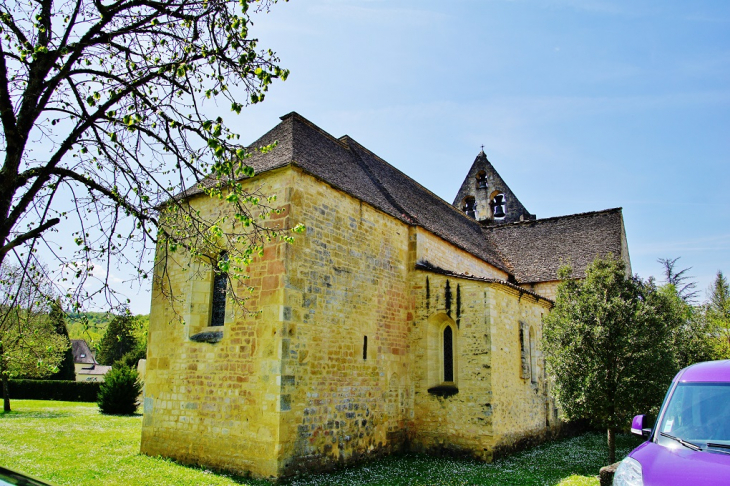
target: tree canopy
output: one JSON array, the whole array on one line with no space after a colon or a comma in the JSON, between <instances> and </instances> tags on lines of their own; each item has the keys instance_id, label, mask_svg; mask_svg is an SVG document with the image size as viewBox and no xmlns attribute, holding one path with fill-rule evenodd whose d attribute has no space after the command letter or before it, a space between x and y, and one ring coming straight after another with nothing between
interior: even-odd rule
<instances>
[{"instance_id":1,"label":"tree canopy","mask_svg":"<svg viewBox=\"0 0 730 486\"><path fill-rule=\"evenodd\" d=\"M707 321L712 333L715 338L714 343L718 359L730 359L730 286L727 279L720 270L718 271L714 282L710 287L708 292L709 298L705 308L705 313Z\"/></svg>"},{"instance_id":2,"label":"tree canopy","mask_svg":"<svg viewBox=\"0 0 730 486\"><path fill-rule=\"evenodd\" d=\"M70 345L70 339L68 329L66 323L66 316L61 305L60 298L50 304L50 311L48 315L49 324L53 326L55 332L63 338L64 342L69 344L65 352L62 360L58 367L58 371L52 374L48 379L57 380L66 380L75 381L75 368L72 349Z\"/></svg>"},{"instance_id":3,"label":"tree canopy","mask_svg":"<svg viewBox=\"0 0 730 486\"><path fill-rule=\"evenodd\" d=\"M615 431L626 426L632 415L656 409L678 367L674 351L675 330L681 325L682 319L675 313L670 300L658 290L652 281L646 282L627 276L624 262L610 256L605 259L597 259L587 268L584 280L573 279L569 268L561 269L560 276L563 281L558 289L555 307L545 319L543 335L548 371L554 379L553 391L566 419L589 419L592 424L608 430L609 462L615 461Z\"/></svg>"},{"instance_id":4,"label":"tree canopy","mask_svg":"<svg viewBox=\"0 0 730 486\"><path fill-rule=\"evenodd\" d=\"M130 312L126 312L114 316L110 322L102 339L99 345L99 350L96 356L97 361L103 365L112 365L126 354L138 347L138 342L135 336L136 327L136 318Z\"/></svg>"},{"instance_id":5,"label":"tree canopy","mask_svg":"<svg viewBox=\"0 0 730 486\"><path fill-rule=\"evenodd\" d=\"M53 287L40 271L31 274L29 270L5 264L0 267L0 377L2 384L5 411L10 411L10 404L8 392L8 379L19 376L34 378L44 377L56 372L70 344L67 337L57 333L55 323L51 320L49 315L53 301L52 296Z\"/></svg>"},{"instance_id":6,"label":"tree canopy","mask_svg":"<svg viewBox=\"0 0 730 486\"><path fill-rule=\"evenodd\" d=\"M115 262L132 263L143 279L149 275L144 261L158 242L162 244L161 258L176 250L204 256L209 248L227 247L232 263L225 273L235 278L269 238L290 238L284 229L265 224L266 217L275 209L273 196L256 189L245 190L239 180L254 174L245 161L249 154L224 118L238 114L247 104L262 102L271 83L288 75L272 51L260 49L249 33L252 11L268 10L276 0L174 0L162 2L142 0L40 0L28 2L4 2L0 4L0 145L3 158L0 170L0 265L9 259L26 268L41 245L58 258L66 271L64 287L79 289L98 265L106 266L106 275ZM199 214L174 195L194 187L231 205L229 224ZM74 231L68 243L77 249L71 256L61 249L62 243L48 236L62 226ZM87 296L82 289L68 294L75 301ZM108 281L98 291L109 295Z\"/></svg>"},{"instance_id":7,"label":"tree canopy","mask_svg":"<svg viewBox=\"0 0 730 486\"><path fill-rule=\"evenodd\" d=\"M687 275L692 267L685 268L681 270L676 269L676 265L680 257L674 258L660 258L657 260L664 268L664 274L665 282L673 286L680 297L687 302L693 302L699 293L696 289L696 282L693 281L691 276Z\"/></svg>"}]
</instances>

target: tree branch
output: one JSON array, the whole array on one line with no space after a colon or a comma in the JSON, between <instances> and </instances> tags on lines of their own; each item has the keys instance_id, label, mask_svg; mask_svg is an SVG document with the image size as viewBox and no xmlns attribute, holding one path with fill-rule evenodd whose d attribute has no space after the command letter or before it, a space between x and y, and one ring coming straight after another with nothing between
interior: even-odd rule
<instances>
[{"instance_id":1,"label":"tree branch","mask_svg":"<svg viewBox=\"0 0 730 486\"><path fill-rule=\"evenodd\" d=\"M60 218L54 218L49 220L32 230L16 238L2 247L0 247L0 259L11 250L27 241L37 237L46 230L56 225L60 222Z\"/></svg>"}]
</instances>

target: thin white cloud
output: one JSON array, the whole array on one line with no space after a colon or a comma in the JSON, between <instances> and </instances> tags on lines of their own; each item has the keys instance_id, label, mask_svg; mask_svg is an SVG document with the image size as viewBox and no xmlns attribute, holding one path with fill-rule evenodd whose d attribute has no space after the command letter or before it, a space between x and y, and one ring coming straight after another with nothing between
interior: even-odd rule
<instances>
[{"instance_id":1,"label":"thin white cloud","mask_svg":"<svg viewBox=\"0 0 730 486\"><path fill-rule=\"evenodd\" d=\"M682 240L676 240L668 241L664 240L656 241L650 241L639 244L632 245L631 250L631 254L642 255L671 254L684 254L696 252L719 252L730 251L730 234L725 235L716 235L700 238L693 238Z\"/></svg>"},{"instance_id":2,"label":"thin white cloud","mask_svg":"<svg viewBox=\"0 0 730 486\"><path fill-rule=\"evenodd\" d=\"M443 11L398 7L393 7L392 3L381 1L348 1L338 0L336 1L327 1L310 7L310 11L335 17L340 21L347 18L355 18L359 21L377 24L422 25L428 25L439 22L449 16L447 12Z\"/></svg>"}]
</instances>

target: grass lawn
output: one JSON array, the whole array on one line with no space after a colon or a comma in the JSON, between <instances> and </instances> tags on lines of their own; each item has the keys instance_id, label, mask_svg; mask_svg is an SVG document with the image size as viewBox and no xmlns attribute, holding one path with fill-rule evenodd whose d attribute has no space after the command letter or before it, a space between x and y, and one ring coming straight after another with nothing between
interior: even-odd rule
<instances>
[{"instance_id":1,"label":"grass lawn","mask_svg":"<svg viewBox=\"0 0 730 486\"><path fill-rule=\"evenodd\" d=\"M0 413L0 466L24 472L58 485L98 484L103 485L267 485L271 483L213 472L200 468L184 466L165 459L149 457L139 454L141 416L125 417L102 416L94 403L12 400L13 413ZM333 473L301 477L291 481L292 485L500 485L598 485L597 473L600 467L606 464L605 435L589 433L575 438L550 443L490 464L462 460L435 458L412 454L392 457ZM638 444L639 439L620 435L617 439L617 457L622 457Z\"/></svg>"}]
</instances>

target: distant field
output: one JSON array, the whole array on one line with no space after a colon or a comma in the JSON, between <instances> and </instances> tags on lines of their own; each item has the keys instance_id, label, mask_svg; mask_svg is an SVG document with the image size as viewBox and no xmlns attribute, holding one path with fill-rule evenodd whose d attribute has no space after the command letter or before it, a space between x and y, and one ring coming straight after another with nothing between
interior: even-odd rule
<instances>
[{"instance_id":1,"label":"distant field","mask_svg":"<svg viewBox=\"0 0 730 486\"><path fill-rule=\"evenodd\" d=\"M271 483L208 471L203 468L187 467L165 459L149 457L139 454L141 416L113 417L100 415L95 404L23 400L11 401L14 412L0 414L0 465L27 473L58 485L100 484L105 485L225 485L243 484L267 486ZM550 443L491 464L410 454L389 458L342 470L331 474L313 475L290 481L292 485L556 485L564 486L598 485L597 472L606 462L605 435L592 433L566 440ZM621 457L637 444L637 440L629 436L618 436L617 457Z\"/></svg>"}]
</instances>

